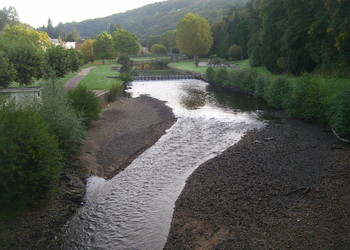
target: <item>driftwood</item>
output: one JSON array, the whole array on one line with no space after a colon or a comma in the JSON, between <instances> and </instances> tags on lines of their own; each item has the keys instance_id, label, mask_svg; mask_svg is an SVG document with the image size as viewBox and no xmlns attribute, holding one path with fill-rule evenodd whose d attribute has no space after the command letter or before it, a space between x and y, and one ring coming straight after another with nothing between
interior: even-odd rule
<instances>
[{"instance_id":1,"label":"driftwood","mask_svg":"<svg viewBox=\"0 0 350 250\"><path fill-rule=\"evenodd\" d=\"M338 135L334 129L332 129L332 131L336 137L340 140L344 142L350 143L350 141L342 138Z\"/></svg>"}]
</instances>

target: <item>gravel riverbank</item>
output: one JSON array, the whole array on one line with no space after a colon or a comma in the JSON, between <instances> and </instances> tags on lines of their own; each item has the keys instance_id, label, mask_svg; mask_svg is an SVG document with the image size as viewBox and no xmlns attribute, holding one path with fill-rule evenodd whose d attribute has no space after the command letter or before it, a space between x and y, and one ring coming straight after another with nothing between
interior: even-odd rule
<instances>
[{"instance_id":1,"label":"gravel riverbank","mask_svg":"<svg viewBox=\"0 0 350 250\"><path fill-rule=\"evenodd\" d=\"M281 119L269 123L263 130L250 132L238 143L213 159L201 165L189 178L185 187L177 201L169 236L165 249L328 249L348 249L350 242L350 147L336 139L331 132L318 126L287 118L282 114L276 114Z\"/></svg>"}]
</instances>

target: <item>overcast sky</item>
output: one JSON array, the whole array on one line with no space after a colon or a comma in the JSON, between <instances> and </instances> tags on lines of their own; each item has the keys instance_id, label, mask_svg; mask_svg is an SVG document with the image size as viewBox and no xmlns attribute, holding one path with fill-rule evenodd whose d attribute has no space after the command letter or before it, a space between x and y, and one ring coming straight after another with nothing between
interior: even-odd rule
<instances>
[{"instance_id":1,"label":"overcast sky","mask_svg":"<svg viewBox=\"0 0 350 250\"><path fill-rule=\"evenodd\" d=\"M113 14L120 13L152 3L165 1L163 0L98 0L94 1L84 0L0 0L0 8L3 9L4 7L8 8L11 6L15 7L18 13L21 22L27 23L36 28L47 24L48 19L51 18L53 25L55 26L60 22L64 22L81 21L94 18L103 17Z\"/></svg>"}]
</instances>

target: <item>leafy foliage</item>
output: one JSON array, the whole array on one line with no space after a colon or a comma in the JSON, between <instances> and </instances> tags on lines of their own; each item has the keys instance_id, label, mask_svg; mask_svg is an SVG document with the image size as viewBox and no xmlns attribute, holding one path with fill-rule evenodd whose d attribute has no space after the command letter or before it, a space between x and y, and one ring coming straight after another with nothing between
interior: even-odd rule
<instances>
[{"instance_id":1,"label":"leafy foliage","mask_svg":"<svg viewBox=\"0 0 350 250\"><path fill-rule=\"evenodd\" d=\"M81 113L82 116L84 120L84 124L88 126L90 125L92 121L97 120L99 119L99 115L101 111L100 103L99 102L97 97L92 91L88 90L85 86L80 84L77 88L68 92L67 95L70 100L71 103L76 111Z\"/></svg>"},{"instance_id":2,"label":"leafy foliage","mask_svg":"<svg viewBox=\"0 0 350 250\"><path fill-rule=\"evenodd\" d=\"M48 129L51 134L55 135L58 140L60 150L61 150L67 159L77 153L82 145L82 141L85 135L83 119L73 107L63 90L59 87L55 81L55 78L50 78L44 86L42 97L41 113L48 125Z\"/></svg>"},{"instance_id":3,"label":"leafy foliage","mask_svg":"<svg viewBox=\"0 0 350 250\"><path fill-rule=\"evenodd\" d=\"M4 52L3 54L0 50L0 85L1 87L5 87L9 86L11 82L15 79L15 76L16 72L13 66L10 62L7 57L4 56Z\"/></svg>"},{"instance_id":4,"label":"leafy foliage","mask_svg":"<svg viewBox=\"0 0 350 250\"><path fill-rule=\"evenodd\" d=\"M178 22L177 27L176 40L177 46L181 53L192 55L196 57L207 54L213 43L213 38L212 38L210 26L207 20L201 16L197 14L188 13Z\"/></svg>"},{"instance_id":5,"label":"leafy foliage","mask_svg":"<svg viewBox=\"0 0 350 250\"><path fill-rule=\"evenodd\" d=\"M112 36L113 38L113 42L115 50L120 54L120 53L132 55L133 54L137 54L141 51L141 46L138 41L137 37L133 34L124 29L120 29L117 31L113 32Z\"/></svg>"},{"instance_id":6,"label":"leafy foliage","mask_svg":"<svg viewBox=\"0 0 350 250\"><path fill-rule=\"evenodd\" d=\"M96 56L104 61L103 62L103 64L105 59L111 59L113 55L113 43L112 36L106 32L102 32L96 39L93 45L93 48Z\"/></svg>"},{"instance_id":7,"label":"leafy foliage","mask_svg":"<svg viewBox=\"0 0 350 250\"><path fill-rule=\"evenodd\" d=\"M30 107L23 109L19 108L13 102L8 104L0 103L0 185L1 192L0 201L2 205L14 202L24 204L31 203L51 190L55 183L59 175L62 166L61 161L61 155L56 138L48 132L48 128L46 122L37 111Z\"/></svg>"},{"instance_id":8,"label":"leafy foliage","mask_svg":"<svg viewBox=\"0 0 350 250\"><path fill-rule=\"evenodd\" d=\"M93 43L94 45L94 40L90 39L88 39L84 41L80 49L80 51L83 55L86 60L92 62L96 59L96 54L95 56L94 48Z\"/></svg>"},{"instance_id":9,"label":"leafy foliage","mask_svg":"<svg viewBox=\"0 0 350 250\"><path fill-rule=\"evenodd\" d=\"M160 44L154 44L153 46L152 44L151 51L154 54L165 54L167 53L167 49L164 45Z\"/></svg>"}]
</instances>

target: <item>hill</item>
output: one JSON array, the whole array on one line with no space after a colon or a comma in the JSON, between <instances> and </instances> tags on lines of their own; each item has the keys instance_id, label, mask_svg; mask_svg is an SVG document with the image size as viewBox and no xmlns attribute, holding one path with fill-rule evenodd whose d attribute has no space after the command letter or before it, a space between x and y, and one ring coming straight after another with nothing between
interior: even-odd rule
<instances>
[{"instance_id":1,"label":"hill","mask_svg":"<svg viewBox=\"0 0 350 250\"><path fill-rule=\"evenodd\" d=\"M91 19L80 22L76 22L60 24L60 27L67 33L71 31L75 26L83 39L93 34L97 34L108 30L108 26L112 24L119 24L125 29L133 33L140 39L145 39L152 35L158 35L170 30L175 29L177 23L186 13L191 12L200 14L207 18L210 23L212 23L226 15L229 10L234 6L248 1L246 0L167 0L169 1L160 2L147 5L143 7L132 10L122 13L111 15L103 18Z\"/></svg>"}]
</instances>

